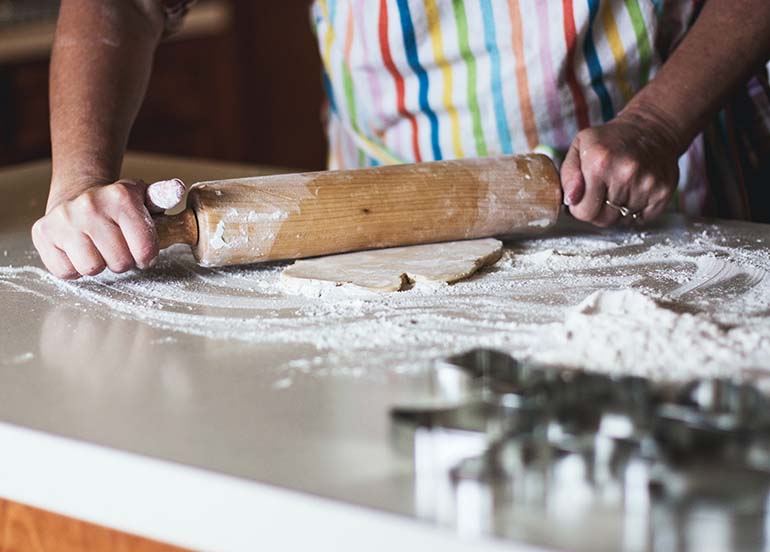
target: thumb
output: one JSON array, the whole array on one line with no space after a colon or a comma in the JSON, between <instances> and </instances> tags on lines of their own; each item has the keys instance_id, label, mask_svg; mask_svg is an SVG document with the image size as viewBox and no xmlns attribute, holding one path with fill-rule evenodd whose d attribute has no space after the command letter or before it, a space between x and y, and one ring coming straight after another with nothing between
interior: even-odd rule
<instances>
[{"instance_id":1,"label":"thumb","mask_svg":"<svg viewBox=\"0 0 770 552\"><path fill-rule=\"evenodd\" d=\"M585 192L585 182L582 171L580 156L580 138L576 137L572 143L561 167L561 178L564 195L564 202L567 206L579 204L582 199Z\"/></svg>"},{"instance_id":2,"label":"thumb","mask_svg":"<svg viewBox=\"0 0 770 552\"><path fill-rule=\"evenodd\" d=\"M145 203L148 209L152 213L161 213L178 205L183 198L186 191L186 185L179 179L176 178L168 180L160 181L150 184L146 189L145 198Z\"/></svg>"}]
</instances>

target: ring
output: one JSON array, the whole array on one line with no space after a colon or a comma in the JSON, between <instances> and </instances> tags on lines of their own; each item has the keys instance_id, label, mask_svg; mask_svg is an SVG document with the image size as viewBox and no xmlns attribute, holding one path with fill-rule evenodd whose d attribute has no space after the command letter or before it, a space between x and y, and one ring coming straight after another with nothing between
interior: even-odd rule
<instances>
[{"instance_id":1,"label":"ring","mask_svg":"<svg viewBox=\"0 0 770 552\"><path fill-rule=\"evenodd\" d=\"M635 220L639 218L642 211L632 212L629 208L625 206L617 205L608 200L605 200L605 204L612 208L616 210L620 213L622 217L631 216L631 218Z\"/></svg>"}]
</instances>

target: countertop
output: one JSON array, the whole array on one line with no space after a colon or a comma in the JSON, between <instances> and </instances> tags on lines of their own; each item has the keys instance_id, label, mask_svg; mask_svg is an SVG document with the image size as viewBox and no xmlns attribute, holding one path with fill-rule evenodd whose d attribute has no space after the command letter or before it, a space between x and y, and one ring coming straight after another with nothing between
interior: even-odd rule
<instances>
[{"instance_id":1,"label":"countertop","mask_svg":"<svg viewBox=\"0 0 770 552\"><path fill-rule=\"evenodd\" d=\"M389 447L388 408L393 401L410 394L411 377L395 378L386 385L374 381L296 378L291 388L277 392L272 386L281 376L260 350L242 343L191 337L166 345L171 332L100 313L86 314L65 299L39 296L0 286L0 496L120 530L195 549L250 550L258 544L289 549L389 549L403 543L428 549L463 550L479 543L455 539L454 532L411 520L413 493L410 464ZM0 265L38 264L28 229L43 210L51 165L43 161L0 171L0 188L8 199L0 207ZM126 157L123 173L151 180L177 176L189 182L274 172L266 168L134 154Z\"/></svg>"},{"instance_id":2,"label":"countertop","mask_svg":"<svg viewBox=\"0 0 770 552\"><path fill-rule=\"evenodd\" d=\"M314 359L319 353L313 349L185 332L151 320L132 319L106 305L93 306L51 284L0 282L0 496L132 533L196 549L248 550L263 545L293 548L391 550L398 546L443 550L485 549L533 550L542 548L481 535L458 535L453 528L417 519L413 465L393 447L389 411L393 405L426 397L428 385L421 371L382 369L377 377L320 377L311 370L295 370L286 386L286 359ZM29 237L29 227L43 210L50 166L42 162L0 171L0 188L7 199L0 204L0 267L41 266ZM149 181L175 175L190 182L271 172L264 168L132 154L127 157L123 172ZM724 231L768 251L768 227L725 222ZM656 230L665 238L692 227L693 223L679 219ZM556 536L550 544L565 547Z\"/></svg>"}]
</instances>

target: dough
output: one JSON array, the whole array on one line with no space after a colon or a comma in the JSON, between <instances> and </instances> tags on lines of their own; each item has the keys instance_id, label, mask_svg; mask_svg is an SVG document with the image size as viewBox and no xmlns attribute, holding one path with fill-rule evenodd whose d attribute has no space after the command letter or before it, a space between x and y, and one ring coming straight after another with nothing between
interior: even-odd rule
<instances>
[{"instance_id":1,"label":"dough","mask_svg":"<svg viewBox=\"0 0 770 552\"><path fill-rule=\"evenodd\" d=\"M442 283L452 283L468 277L482 267L494 264L502 255L502 243L498 240L489 238L383 249L342 254L298 261L284 270L281 277L286 284L300 284L309 280L331 283L338 285L349 284L372 291L389 292L408 290L417 282Z\"/></svg>"}]
</instances>

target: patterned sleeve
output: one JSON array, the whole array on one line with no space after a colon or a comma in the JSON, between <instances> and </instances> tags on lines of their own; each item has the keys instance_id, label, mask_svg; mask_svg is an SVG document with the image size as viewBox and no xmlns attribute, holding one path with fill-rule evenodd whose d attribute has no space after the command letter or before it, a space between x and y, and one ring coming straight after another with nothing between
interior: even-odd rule
<instances>
[{"instance_id":1,"label":"patterned sleeve","mask_svg":"<svg viewBox=\"0 0 770 552\"><path fill-rule=\"evenodd\" d=\"M186 15L196 0L160 0L165 16L165 34L167 35L172 33L180 28Z\"/></svg>"}]
</instances>

